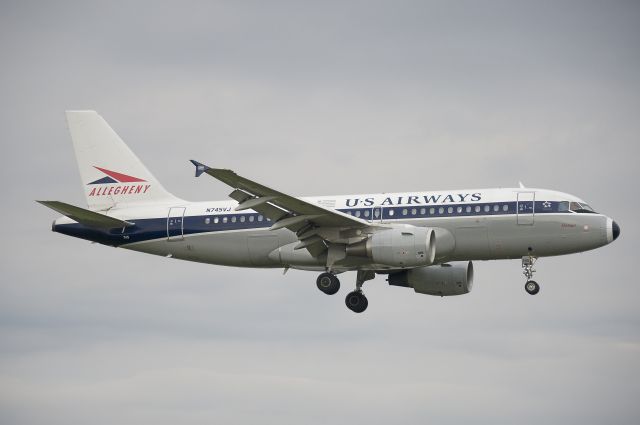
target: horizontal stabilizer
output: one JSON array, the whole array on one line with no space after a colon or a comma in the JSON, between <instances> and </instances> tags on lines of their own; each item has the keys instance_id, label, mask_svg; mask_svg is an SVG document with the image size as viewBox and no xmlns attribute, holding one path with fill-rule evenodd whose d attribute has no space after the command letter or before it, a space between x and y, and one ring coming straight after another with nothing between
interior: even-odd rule
<instances>
[{"instance_id":1,"label":"horizontal stabilizer","mask_svg":"<svg viewBox=\"0 0 640 425\"><path fill-rule=\"evenodd\" d=\"M78 207L65 203L57 201L35 201L50 208L78 222L87 226L99 228L121 228L135 225L134 223L118 219L99 213Z\"/></svg>"}]
</instances>

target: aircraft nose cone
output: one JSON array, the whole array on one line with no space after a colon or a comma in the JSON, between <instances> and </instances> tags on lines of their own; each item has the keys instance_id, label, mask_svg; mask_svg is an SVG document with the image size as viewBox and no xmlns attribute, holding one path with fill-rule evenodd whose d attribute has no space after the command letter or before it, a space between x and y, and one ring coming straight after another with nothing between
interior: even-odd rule
<instances>
[{"instance_id":1,"label":"aircraft nose cone","mask_svg":"<svg viewBox=\"0 0 640 425\"><path fill-rule=\"evenodd\" d=\"M613 240L616 240L620 234L620 228L618 224L614 221L613 220L612 227Z\"/></svg>"}]
</instances>

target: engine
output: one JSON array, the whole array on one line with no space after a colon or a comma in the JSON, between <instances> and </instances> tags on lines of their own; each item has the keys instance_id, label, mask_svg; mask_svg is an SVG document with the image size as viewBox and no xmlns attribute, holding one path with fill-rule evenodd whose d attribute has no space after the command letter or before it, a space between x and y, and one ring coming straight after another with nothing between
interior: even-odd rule
<instances>
[{"instance_id":1,"label":"engine","mask_svg":"<svg viewBox=\"0 0 640 425\"><path fill-rule=\"evenodd\" d=\"M473 285L473 265L471 261L461 263L445 264L426 267L422 267L396 273L390 274L388 279L389 285L412 287L415 292L429 295L444 296L462 295L470 292Z\"/></svg>"},{"instance_id":2,"label":"engine","mask_svg":"<svg viewBox=\"0 0 640 425\"><path fill-rule=\"evenodd\" d=\"M374 263L400 268L424 266L433 264L436 253L436 236L433 229L408 225L404 225L385 230L372 234L367 240L354 245L347 246L346 254L371 258Z\"/></svg>"}]
</instances>

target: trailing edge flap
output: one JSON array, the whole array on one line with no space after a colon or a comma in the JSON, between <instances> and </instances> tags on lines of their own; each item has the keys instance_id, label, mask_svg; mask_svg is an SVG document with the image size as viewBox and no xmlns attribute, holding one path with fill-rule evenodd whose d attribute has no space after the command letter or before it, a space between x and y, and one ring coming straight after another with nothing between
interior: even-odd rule
<instances>
[{"instance_id":1,"label":"trailing edge flap","mask_svg":"<svg viewBox=\"0 0 640 425\"><path fill-rule=\"evenodd\" d=\"M92 211L61 202L57 201L35 201L50 208L86 226L98 228L120 228L132 226L135 224L134 223L107 216L103 214Z\"/></svg>"}]
</instances>

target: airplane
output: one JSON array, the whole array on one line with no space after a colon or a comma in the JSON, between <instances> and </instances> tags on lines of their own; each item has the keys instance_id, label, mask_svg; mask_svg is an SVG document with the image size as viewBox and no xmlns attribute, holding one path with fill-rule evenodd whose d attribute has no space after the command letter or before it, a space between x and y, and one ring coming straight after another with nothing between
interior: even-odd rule
<instances>
[{"instance_id":1,"label":"airplane","mask_svg":"<svg viewBox=\"0 0 640 425\"><path fill-rule=\"evenodd\" d=\"M526 292L535 296L541 287L533 278L537 258L582 252L609 244L620 236L620 227L614 220L597 212L584 201L572 195L551 190L524 187L504 188L308 197L297 197L280 192L227 169L213 168L192 159L196 177L207 174L232 188L229 201L189 202L174 196L166 190L100 115L94 111L66 111L66 117L87 201L87 209L57 201L36 201L64 215L51 224L54 232L103 244L172 258L226 266L295 269L319 272L315 285L326 295L336 294L340 288L339 273L356 270L356 288L346 296L345 303L352 312L361 313L367 309L368 301L362 289L364 282L385 274L389 285L411 288L417 293L444 297L470 293L474 279L473 260L521 259Z\"/></svg>"}]
</instances>

